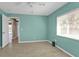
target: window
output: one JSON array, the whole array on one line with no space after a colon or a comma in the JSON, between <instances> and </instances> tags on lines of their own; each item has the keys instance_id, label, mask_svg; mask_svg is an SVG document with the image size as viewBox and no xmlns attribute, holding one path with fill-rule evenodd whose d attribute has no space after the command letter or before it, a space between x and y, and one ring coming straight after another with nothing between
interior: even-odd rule
<instances>
[{"instance_id":1,"label":"window","mask_svg":"<svg viewBox=\"0 0 79 59\"><path fill-rule=\"evenodd\" d=\"M66 37L75 39L79 40L79 9L77 9L71 12L67 13L64 15L57 17L57 35Z\"/></svg>"}]
</instances>

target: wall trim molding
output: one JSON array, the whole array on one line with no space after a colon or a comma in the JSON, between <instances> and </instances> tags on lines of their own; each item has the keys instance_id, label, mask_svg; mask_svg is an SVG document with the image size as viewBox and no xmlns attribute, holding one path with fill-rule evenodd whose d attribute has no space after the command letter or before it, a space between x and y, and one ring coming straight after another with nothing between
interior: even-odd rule
<instances>
[{"instance_id":1,"label":"wall trim molding","mask_svg":"<svg viewBox=\"0 0 79 59\"><path fill-rule=\"evenodd\" d=\"M29 43L38 42L42 42L47 41L48 43L48 40L36 40L34 41L19 41L19 43Z\"/></svg>"},{"instance_id":2,"label":"wall trim molding","mask_svg":"<svg viewBox=\"0 0 79 59\"><path fill-rule=\"evenodd\" d=\"M52 44L52 42L48 40L49 43Z\"/></svg>"},{"instance_id":3,"label":"wall trim molding","mask_svg":"<svg viewBox=\"0 0 79 59\"><path fill-rule=\"evenodd\" d=\"M56 46L57 48L61 50L67 54L72 57L76 57L75 56L65 50L57 45ZM53 43L51 41L47 41L51 44Z\"/></svg>"},{"instance_id":4,"label":"wall trim molding","mask_svg":"<svg viewBox=\"0 0 79 59\"><path fill-rule=\"evenodd\" d=\"M6 47L9 43L4 44L6 45L2 45L2 47L0 47L1 48L2 48Z\"/></svg>"},{"instance_id":5,"label":"wall trim molding","mask_svg":"<svg viewBox=\"0 0 79 59\"><path fill-rule=\"evenodd\" d=\"M56 47L64 52L72 57L76 57L75 56L65 50L57 45L56 46Z\"/></svg>"}]
</instances>

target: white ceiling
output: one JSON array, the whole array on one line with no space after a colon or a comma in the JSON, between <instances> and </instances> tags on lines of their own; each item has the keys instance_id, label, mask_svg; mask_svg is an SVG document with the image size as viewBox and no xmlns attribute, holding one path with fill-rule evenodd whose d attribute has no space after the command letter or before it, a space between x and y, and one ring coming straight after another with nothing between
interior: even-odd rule
<instances>
[{"instance_id":1,"label":"white ceiling","mask_svg":"<svg viewBox=\"0 0 79 59\"><path fill-rule=\"evenodd\" d=\"M4 11L8 13L12 13L21 14L36 15L49 15L57 9L66 4L68 3L66 2L0 2L0 8Z\"/></svg>"}]
</instances>

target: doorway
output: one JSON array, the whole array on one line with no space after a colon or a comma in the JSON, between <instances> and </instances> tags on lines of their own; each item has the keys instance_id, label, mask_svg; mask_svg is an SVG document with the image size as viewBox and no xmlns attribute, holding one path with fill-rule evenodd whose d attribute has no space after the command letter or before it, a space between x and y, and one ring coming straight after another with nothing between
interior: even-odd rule
<instances>
[{"instance_id":1,"label":"doorway","mask_svg":"<svg viewBox=\"0 0 79 59\"><path fill-rule=\"evenodd\" d=\"M13 44L17 44L18 42L18 18L10 18L9 23L8 27L9 25L9 43Z\"/></svg>"}]
</instances>

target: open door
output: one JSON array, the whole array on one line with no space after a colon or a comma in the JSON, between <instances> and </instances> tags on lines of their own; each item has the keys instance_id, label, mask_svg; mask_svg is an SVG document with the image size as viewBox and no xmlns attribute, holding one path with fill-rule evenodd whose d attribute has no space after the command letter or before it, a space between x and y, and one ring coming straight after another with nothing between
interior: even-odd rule
<instances>
[{"instance_id":1,"label":"open door","mask_svg":"<svg viewBox=\"0 0 79 59\"><path fill-rule=\"evenodd\" d=\"M12 44L14 44L18 43L18 22L16 18L10 18L10 19L12 23L8 25L11 25L12 29L11 28L12 31L12 35L11 33L12 39ZM9 27L9 29L10 29L10 28Z\"/></svg>"},{"instance_id":2,"label":"open door","mask_svg":"<svg viewBox=\"0 0 79 59\"><path fill-rule=\"evenodd\" d=\"M18 36L19 38L18 31L18 18L14 17L9 17L9 40L10 46L16 44L18 44Z\"/></svg>"},{"instance_id":3,"label":"open door","mask_svg":"<svg viewBox=\"0 0 79 59\"><path fill-rule=\"evenodd\" d=\"M6 46L8 43L9 36L8 33L8 17L7 17L4 15L2 15L2 48Z\"/></svg>"}]
</instances>

